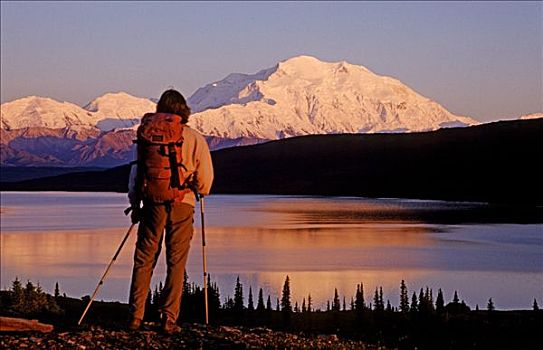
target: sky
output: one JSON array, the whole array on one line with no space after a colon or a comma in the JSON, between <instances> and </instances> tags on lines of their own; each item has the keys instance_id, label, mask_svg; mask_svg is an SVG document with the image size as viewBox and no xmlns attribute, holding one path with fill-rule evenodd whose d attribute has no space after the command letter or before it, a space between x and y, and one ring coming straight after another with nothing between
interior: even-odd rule
<instances>
[{"instance_id":1,"label":"sky","mask_svg":"<svg viewBox=\"0 0 543 350\"><path fill-rule=\"evenodd\" d=\"M174 87L188 97L203 85L219 80L234 72L251 74L298 55L310 55L324 61L346 61L364 66L376 73L396 78L423 95L439 103L454 114L469 116L483 122L517 117L521 115L543 111L543 2L218 2L19 2L1 1L1 103L31 95L45 96L82 105L107 92L124 91L140 97L158 97L165 88Z\"/></svg>"}]
</instances>

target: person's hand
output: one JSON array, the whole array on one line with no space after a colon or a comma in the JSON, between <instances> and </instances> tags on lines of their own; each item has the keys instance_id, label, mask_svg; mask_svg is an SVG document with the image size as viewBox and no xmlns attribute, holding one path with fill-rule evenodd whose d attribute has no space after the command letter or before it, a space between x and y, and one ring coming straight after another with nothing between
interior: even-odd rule
<instances>
[{"instance_id":1,"label":"person's hand","mask_svg":"<svg viewBox=\"0 0 543 350\"><path fill-rule=\"evenodd\" d=\"M142 214L142 210L140 208L134 207L133 206L131 213L131 222L134 224L138 223L141 219Z\"/></svg>"}]
</instances>

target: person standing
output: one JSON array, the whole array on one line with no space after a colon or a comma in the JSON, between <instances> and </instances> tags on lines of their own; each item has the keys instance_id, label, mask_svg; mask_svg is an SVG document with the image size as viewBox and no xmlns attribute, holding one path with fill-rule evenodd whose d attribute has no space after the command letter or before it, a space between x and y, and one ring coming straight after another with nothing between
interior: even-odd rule
<instances>
[{"instance_id":1,"label":"person standing","mask_svg":"<svg viewBox=\"0 0 543 350\"><path fill-rule=\"evenodd\" d=\"M156 113L149 113L144 116L137 132L137 161L132 166L130 174L128 195L132 210L131 218L133 223L139 223L130 291L129 304L130 317L128 327L132 330L139 330L143 318L152 274L160 253L163 239L166 247L167 276L162 293L162 304L160 308L162 331L169 334L179 331L177 324L180 308L185 267L193 234L193 219L196 196L209 194L213 179L213 168L209 148L204 137L186 124L190 115L190 109L181 93L171 88L162 94L157 104Z\"/></svg>"}]
</instances>

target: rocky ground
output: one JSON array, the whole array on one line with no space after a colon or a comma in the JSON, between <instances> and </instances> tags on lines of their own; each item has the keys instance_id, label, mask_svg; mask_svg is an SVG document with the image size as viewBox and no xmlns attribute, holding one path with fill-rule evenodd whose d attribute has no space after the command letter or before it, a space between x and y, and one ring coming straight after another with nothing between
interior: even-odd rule
<instances>
[{"instance_id":1,"label":"rocky ground","mask_svg":"<svg viewBox=\"0 0 543 350\"><path fill-rule=\"evenodd\" d=\"M5 349L119 349L219 349L223 350L232 349L385 349L380 347L368 345L360 342L341 340L336 335L317 336L311 337L274 331L266 328L255 328L247 329L236 327L207 327L196 324L185 324L181 333L170 336L161 334L153 324L146 324L142 330L137 332L109 329L93 326L80 329L65 331L54 331L50 333L18 333L0 334L0 348Z\"/></svg>"}]
</instances>

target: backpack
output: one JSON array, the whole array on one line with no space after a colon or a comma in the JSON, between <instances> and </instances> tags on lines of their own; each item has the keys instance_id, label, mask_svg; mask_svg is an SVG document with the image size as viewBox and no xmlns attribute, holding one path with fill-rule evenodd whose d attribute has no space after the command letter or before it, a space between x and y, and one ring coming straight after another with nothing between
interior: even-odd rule
<instances>
[{"instance_id":1,"label":"backpack","mask_svg":"<svg viewBox=\"0 0 543 350\"><path fill-rule=\"evenodd\" d=\"M143 116L141 124L137 130L137 150L138 162L137 188L143 200L155 203L168 203L181 201L186 193L188 192L183 171L183 167L181 149L183 142L183 132L185 125L181 123L181 117L175 114L161 113L149 113Z\"/></svg>"}]
</instances>

